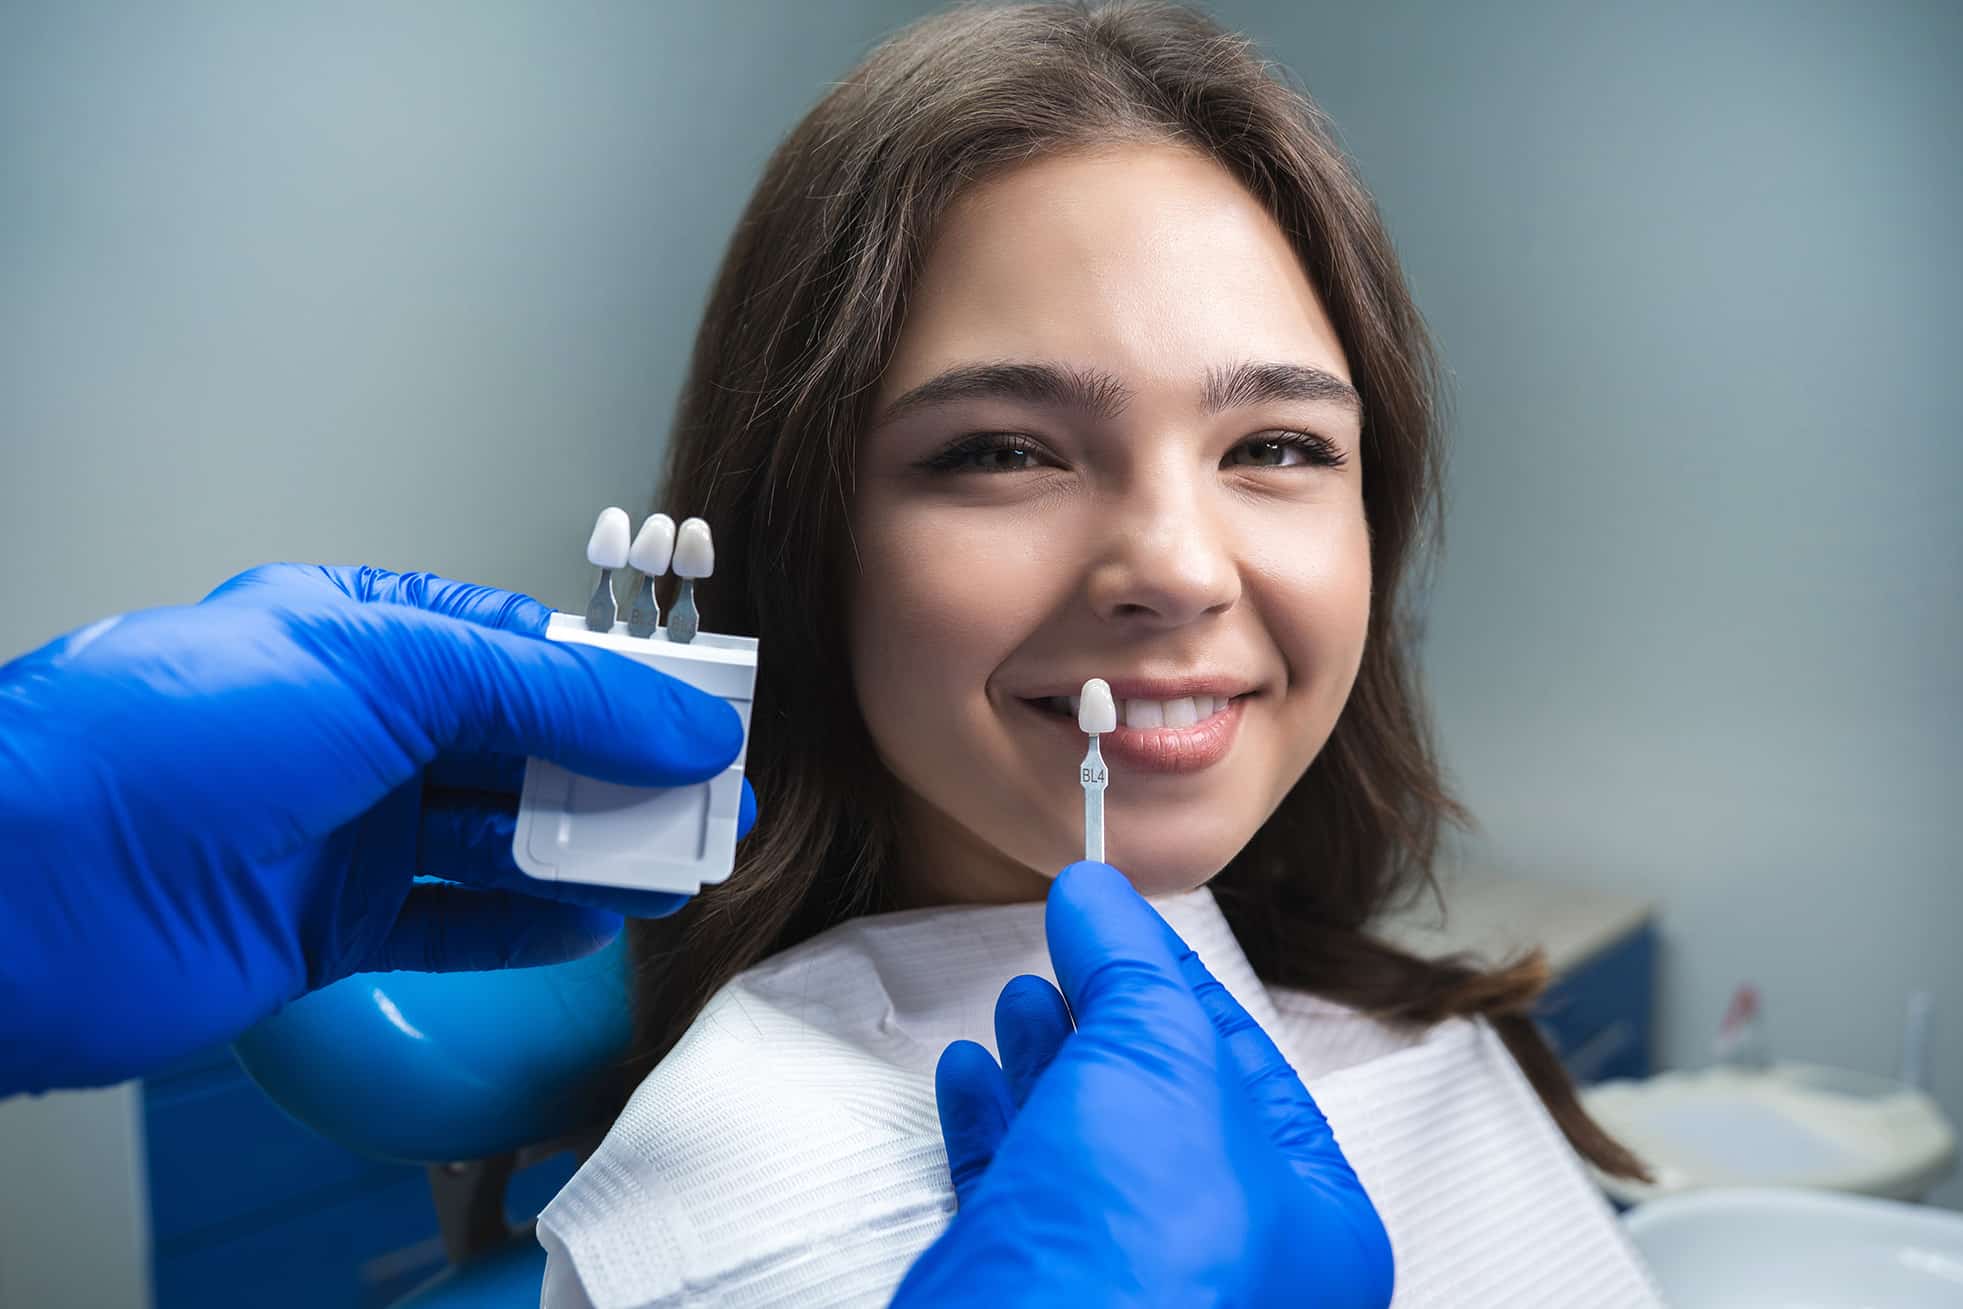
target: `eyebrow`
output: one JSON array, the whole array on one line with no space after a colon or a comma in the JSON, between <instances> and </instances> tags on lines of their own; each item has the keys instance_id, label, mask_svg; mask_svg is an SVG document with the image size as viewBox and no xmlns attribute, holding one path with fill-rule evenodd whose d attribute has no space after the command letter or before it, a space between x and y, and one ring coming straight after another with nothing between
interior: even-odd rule
<instances>
[{"instance_id":1,"label":"eyebrow","mask_svg":"<svg viewBox=\"0 0 1963 1309\"><path fill-rule=\"evenodd\" d=\"M874 426L882 426L910 412L965 400L1002 399L1046 408L1069 410L1106 421L1121 415L1134 393L1111 373L1043 362L1002 362L956 366L904 392L880 413ZM1226 368L1208 369L1203 385L1202 410L1208 414L1275 401L1305 401L1331 403L1361 413L1361 397L1349 383L1322 368L1301 364L1245 362Z\"/></svg>"},{"instance_id":2,"label":"eyebrow","mask_svg":"<svg viewBox=\"0 0 1963 1309\"><path fill-rule=\"evenodd\" d=\"M905 392L883 410L877 421L880 426L913 411L958 401L977 399L1004 399L1047 408L1072 410L1090 417L1107 420L1119 416L1130 401L1133 393L1110 373L1047 363L1005 362L952 367Z\"/></svg>"},{"instance_id":3,"label":"eyebrow","mask_svg":"<svg viewBox=\"0 0 1963 1309\"><path fill-rule=\"evenodd\" d=\"M1275 401L1300 401L1332 403L1360 414L1363 408L1359 393L1347 382L1326 370L1308 365L1280 363L1242 363L1226 369L1209 369L1204 385L1202 408L1208 414Z\"/></svg>"}]
</instances>

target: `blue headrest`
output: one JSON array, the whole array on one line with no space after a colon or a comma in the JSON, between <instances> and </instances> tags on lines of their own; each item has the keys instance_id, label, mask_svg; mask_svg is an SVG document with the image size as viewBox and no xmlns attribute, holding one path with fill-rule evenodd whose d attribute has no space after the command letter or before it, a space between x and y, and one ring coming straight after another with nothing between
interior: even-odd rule
<instances>
[{"instance_id":1,"label":"blue headrest","mask_svg":"<svg viewBox=\"0 0 1963 1309\"><path fill-rule=\"evenodd\" d=\"M603 1124L607 1096L632 1036L625 932L610 945L586 959L555 966L482 973L356 975L302 998L244 1034L233 1047L248 1074L287 1112L329 1138L364 1155L424 1163L478 1159Z\"/></svg>"}]
</instances>

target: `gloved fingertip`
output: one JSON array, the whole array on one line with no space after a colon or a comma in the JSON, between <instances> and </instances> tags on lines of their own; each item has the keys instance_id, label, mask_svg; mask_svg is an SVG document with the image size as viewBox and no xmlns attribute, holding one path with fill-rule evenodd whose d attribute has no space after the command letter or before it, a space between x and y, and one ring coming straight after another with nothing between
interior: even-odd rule
<instances>
[{"instance_id":1,"label":"gloved fingertip","mask_svg":"<svg viewBox=\"0 0 1963 1309\"><path fill-rule=\"evenodd\" d=\"M1182 989L1174 952L1167 948L1167 925L1122 872L1109 864L1081 860L1064 868L1050 889L1045 910L1046 933L1058 983L1082 1022L1081 989L1109 964L1125 960Z\"/></svg>"},{"instance_id":2,"label":"gloved fingertip","mask_svg":"<svg viewBox=\"0 0 1963 1309\"><path fill-rule=\"evenodd\" d=\"M986 1049L973 1041L956 1041L948 1046L937 1064L935 1081L937 1105L947 1153L950 1177L959 1204L965 1205L986 1172L1016 1110L1003 1071Z\"/></svg>"},{"instance_id":3,"label":"gloved fingertip","mask_svg":"<svg viewBox=\"0 0 1963 1309\"><path fill-rule=\"evenodd\" d=\"M729 767L742 748L745 727L738 711L727 701L619 653L579 643L549 641L436 615L416 614L412 622L393 605L372 607L398 611L380 622L418 656L389 665L404 679L398 695L419 718L439 753L489 752L548 759L575 773L630 787L675 787L712 779Z\"/></svg>"},{"instance_id":4,"label":"gloved fingertip","mask_svg":"<svg viewBox=\"0 0 1963 1309\"><path fill-rule=\"evenodd\" d=\"M953 1083L975 1080L986 1076L988 1070L996 1068L995 1060L985 1047L971 1040L957 1040L949 1044L937 1062L936 1073L937 1093Z\"/></svg>"},{"instance_id":5,"label":"gloved fingertip","mask_svg":"<svg viewBox=\"0 0 1963 1309\"><path fill-rule=\"evenodd\" d=\"M1120 884L1129 889L1130 883L1123 873L1113 865L1099 861L1079 860L1064 867L1053 882L1052 895L1068 887L1071 894L1091 894L1101 889L1113 889Z\"/></svg>"},{"instance_id":6,"label":"gloved fingertip","mask_svg":"<svg viewBox=\"0 0 1963 1309\"><path fill-rule=\"evenodd\" d=\"M719 769L733 763L743 744L744 730L741 716L728 701L678 681L673 688L690 702L690 712L696 727L698 740L704 755L715 761L711 766Z\"/></svg>"},{"instance_id":7,"label":"gloved fingertip","mask_svg":"<svg viewBox=\"0 0 1963 1309\"><path fill-rule=\"evenodd\" d=\"M590 647L567 645L559 647L587 661L612 712L614 740L583 743L619 757L621 742L632 742L638 758L629 763L629 771L646 773L647 780L640 784L679 785L710 779L732 764L744 744L744 726L740 714L727 700L613 652Z\"/></svg>"},{"instance_id":8,"label":"gloved fingertip","mask_svg":"<svg viewBox=\"0 0 1963 1309\"><path fill-rule=\"evenodd\" d=\"M1022 974L1006 984L997 1001L994 1020L997 1044L1013 1101L1018 1106L1025 1104L1035 1086L1074 1030L1066 1004L1060 992L1044 978Z\"/></svg>"},{"instance_id":9,"label":"gloved fingertip","mask_svg":"<svg viewBox=\"0 0 1963 1309\"><path fill-rule=\"evenodd\" d=\"M749 780L745 777L742 782L737 831L737 840L742 840L754 826L758 811L757 797Z\"/></svg>"},{"instance_id":10,"label":"gloved fingertip","mask_svg":"<svg viewBox=\"0 0 1963 1309\"><path fill-rule=\"evenodd\" d=\"M1059 1016L1067 1017L1062 996L1048 980L1032 974L1020 974L1005 984L998 998L997 1009L998 1018L1006 1009L1018 1013L1048 1010L1052 1005Z\"/></svg>"}]
</instances>

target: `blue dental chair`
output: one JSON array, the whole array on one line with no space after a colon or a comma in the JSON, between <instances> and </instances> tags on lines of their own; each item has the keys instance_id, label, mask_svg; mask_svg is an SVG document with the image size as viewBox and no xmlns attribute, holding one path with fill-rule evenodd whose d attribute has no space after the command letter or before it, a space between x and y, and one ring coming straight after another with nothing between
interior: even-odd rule
<instances>
[{"instance_id":1,"label":"blue dental chair","mask_svg":"<svg viewBox=\"0 0 1963 1309\"><path fill-rule=\"evenodd\" d=\"M514 1173L537 1160L572 1150L583 1160L608 1125L593 1115L603 1110L632 1035L625 934L596 955L564 965L489 973L432 975L403 973L357 975L303 998L240 1037L233 1051L246 1072L288 1115L359 1155L425 1165L449 1267L396 1303L395 1309L501 1309L538 1304L545 1257L527 1222L514 1226L506 1217L505 1192Z\"/></svg>"}]
</instances>

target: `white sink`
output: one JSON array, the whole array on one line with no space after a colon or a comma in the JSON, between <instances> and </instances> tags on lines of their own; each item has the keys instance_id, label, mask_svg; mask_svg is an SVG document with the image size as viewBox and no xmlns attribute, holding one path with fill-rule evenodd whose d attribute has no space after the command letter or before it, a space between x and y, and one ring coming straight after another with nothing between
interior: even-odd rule
<instances>
[{"instance_id":1,"label":"white sink","mask_svg":"<svg viewBox=\"0 0 1963 1309\"><path fill-rule=\"evenodd\" d=\"M1646 1202L1623 1217L1624 1228L1645 1258L1668 1304L1675 1309L1952 1309L1963 1306L1963 1213L1830 1192L1741 1188L1687 1192Z\"/></svg>"}]
</instances>

